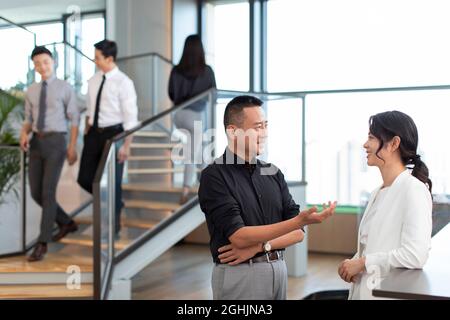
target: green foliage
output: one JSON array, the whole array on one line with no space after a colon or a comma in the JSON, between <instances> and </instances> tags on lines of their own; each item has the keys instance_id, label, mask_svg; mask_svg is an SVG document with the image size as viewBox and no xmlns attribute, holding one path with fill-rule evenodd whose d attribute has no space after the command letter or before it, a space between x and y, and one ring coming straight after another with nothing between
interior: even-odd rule
<instances>
[{"instance_id":1,"label":"green foliage","mask_svg":"<svg viewBox=\"0 0 450 320\"><path fill-rule=\"evenodd\" d=\"M12 148L7 146L17 145L18 141L18 134L23 117L23 100L18 92L7 92L0 89L0 204L4 202L4 195L12 191L18 196L18 191L13 187L16 185L20 175L19 174L21 167L21 151L16 148Z\"/></svg>"}]
</instances>

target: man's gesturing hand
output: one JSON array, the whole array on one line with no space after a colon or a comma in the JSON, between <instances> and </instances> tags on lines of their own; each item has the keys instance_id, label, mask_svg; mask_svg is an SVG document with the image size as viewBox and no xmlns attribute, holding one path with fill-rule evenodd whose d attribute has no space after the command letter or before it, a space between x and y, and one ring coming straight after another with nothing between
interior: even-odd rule
<instances>
[{"instance_id":1,"label":"man's gesturing hand","mask_svg":"<svg viewBox=\"0 0 450 320\"><path fill-rule=\"evenodd\" d=\"M321 212L317 212L317 207L313 207L307 210L301 211L298 216L301 221L302 226L311 224L315 224L323 222L324 220L333 215L336 207L337 202L328 202L328 206L325 204L323 204L323 209Z\"/></svg>"}]
</instances>

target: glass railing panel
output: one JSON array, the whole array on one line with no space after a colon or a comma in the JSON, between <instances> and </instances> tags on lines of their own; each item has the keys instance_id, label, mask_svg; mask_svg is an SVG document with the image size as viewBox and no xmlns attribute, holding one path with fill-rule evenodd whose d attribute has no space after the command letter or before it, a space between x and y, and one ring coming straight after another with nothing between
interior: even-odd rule
<instances>
[{"instance_id":1,"label":"glass railing panel","mask_svg":"<svg viewBox=\"0 0 450 320\"><path fill-rule=\"evenodd\" d=\"M115 195L114 191L115 173L115 149L113 144L110 151L100 165L102 169L100 177L95 179L94 184L94 248L94 278L95 286L94 295L98 298L103 298L106 293L108 282L111 272L111 267L114 254L113 240L114 232L114 207Z\"/></svg>"},{"instance_id":2,"label":"glass railing panel","mask_svg":"<svg viewBox=\"0 0 450 320\"><path fill-rule=\"evenodd\" d=\"M182 206L180 202L183 184L188 183L191 187L189 198L195 196L201 169L211 160L203 158L202 151L202 145L209 144L207 139L202 140L206 135L208 110L212 109L208 95L206 93L202 99L202 110L198 112L183 108L170 112L143 126L133 135L130 151L130 155L123 168L122 191L121 198L124 206L121 212L121 231L115 238L116 256L120 254L175 214ZM193 153L188 151L191 132L198 141L193 142L198 146ZM118 153L124 142L124 139L118 139L115 146ZM189 165L189 172L185 175L185 163ZM116 170L120 167L116 162Z\"/></svg>"},{"instance_id":3,"label":"glass railing panel","mask_svg":"<svg viewBox=\"0 0 450 320\"><path fill-rule=\"evenodd\" d=\"M172 65L158 56L151 54L146 55L141 55L133 57L119 58L117 62L119 68L133 80L137 94L139 111L138 116L139 120L145 120L167 109L172 105L168 95L168 82Z\"/></svg>"},{"instance_id":4,"label":"glass railing panel","mask_svg":"<svg viewBox=\"0 0 450 320\"><path fill-rule=\"evenodd\" d=\"M24 161L22 152L18 146L0 146L0 256L14 253L18 253L24 250L24 243L23 238L24 234L23 215L24 204L23 200L23 185L24 181L23 170Z\"/></svg>"}]
</instances>

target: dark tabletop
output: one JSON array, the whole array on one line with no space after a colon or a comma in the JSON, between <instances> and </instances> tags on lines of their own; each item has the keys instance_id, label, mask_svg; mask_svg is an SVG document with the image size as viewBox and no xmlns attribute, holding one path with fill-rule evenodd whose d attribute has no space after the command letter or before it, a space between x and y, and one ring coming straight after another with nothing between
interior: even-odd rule
<instances>
[{"instance_id":1,"label":"dark tabletop","mask_svg":"<svg viewBox=\"0 0 450 320\"><path fill-rule=\"evenodd\" d=\"M373 295L377 297L381 297L401 299L450 299L450 224L438 232L432 239L432 247L430 251L429 259L422 270L393 269L385 280L383 280L378 288L373 290Z\"/></svg>"}]
</instances>

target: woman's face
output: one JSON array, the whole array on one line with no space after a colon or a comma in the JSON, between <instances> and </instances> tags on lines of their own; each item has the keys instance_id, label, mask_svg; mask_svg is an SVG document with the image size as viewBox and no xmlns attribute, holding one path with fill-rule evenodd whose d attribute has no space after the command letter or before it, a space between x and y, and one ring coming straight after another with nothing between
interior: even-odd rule
<instances>
[{"instance_id":1,"label":"woman's face","mask_svg":"<svg viewBox=\"0 0 450 320\"><path fill-rule=\"evenodd\" d=\"M379 157L380 157L386 161L387 157L389 156L385 144L383 147L378 153L378 157L377 157L376 153L381 143L379 139L374 136L369 132L368 137L368 139L363 146L365 148L367 155L367 162L368 166L375 166L380 167L384 165L385 163Z\"/></svg>"}]
</instances>

